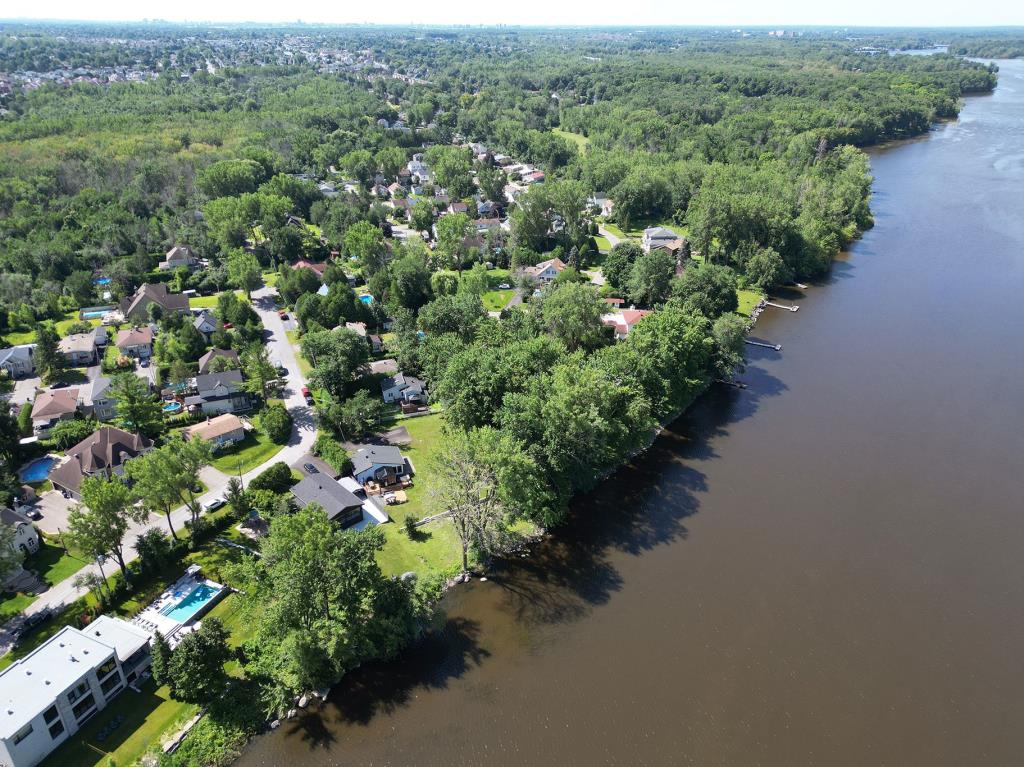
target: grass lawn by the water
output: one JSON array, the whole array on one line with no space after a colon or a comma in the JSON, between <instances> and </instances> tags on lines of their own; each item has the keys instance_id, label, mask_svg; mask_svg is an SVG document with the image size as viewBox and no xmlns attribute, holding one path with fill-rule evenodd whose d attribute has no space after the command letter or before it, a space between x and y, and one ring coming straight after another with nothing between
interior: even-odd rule
<instances>
[{"instance_id":1,"label":"grass lawn by the water","mask_svg":"<svg viewBox=\"0 0 1024 767\"><path fill-rule=\"evenodd\" d=\"M171 699L167 687L158 688L151 678L138 693L128 688L122 692L80 730L42 762L43 767L106 767L111 764L132 765L164 734L194 715L195 706ZM122 723L101 741L97 736L118 716L124 717Z\"/></svg>"},{"instance_id":2,"label":"grass lawn by the water","mask_svg":"<svg viewBox=\"0 0 1024 767\"><path fill-rule=\"evenodd\" d=\"M555 135L569 141L577 146L581 153L589 146L589 138L580 134L575 133L563 130L559 128L554 128L550 131Z\"/></svg>"},{"instance_id":3,"label":"grass lawn by the water","mask_svg":"<svg viewBox=\"0 0 1024 767\"><path fill-rule=\"evenodd\" d=\"M500 311L505 308L515 294L515 290L496 290L486 292L481 296L484 306L487 311Z\"/></svg>"},{"instance_id":4,"label":"grass lawn by the water","mask_svg":"<svg viewBox=\"0 0 1024 767\"><path fill-rule=\"evenodd\" d=\"M737 289L738 303L737 313L747 317L749 317L757 303L762 299L763 295L759 291L744 289Z\"/></svg>"},{"instance_id":5,"label":"grass lawn by the water","mask_svg":"<svg viewBox=\"0 0 1024 767\"><path fill-rule=\"evenodd\" d=\"M386 538L385 548L378 554L378 561L386 574L396 575L413 570L422 576L450 571L461 563L460 546L451 524L443 519L419 528L415 537L411 540L404 528L404 521L409 515L419 519L434 513L429 507L427 492L430 480L431 458L439 450L443 421L439 414L405 419L400 423L407 428L412 439L411 446L401 448L415 468L414 485L406 491L409 499L405 504L386 507L394 523L381 526Z\"/></svg>"},{"instance_id":6,"label":"grass lawn by the water","mask_svg":"<svg viewBox=\"0 0 1024 767\"><path fill-rule=\"evenodd\" d=\"M267 461L283 448L283 445L275 444L265 435L254 430L247 433L243 441L229 448L223 449L216 453L212 464L215 468L229 475L236 475L240 473L245 473Z\"/></svg>"}]
</instances>

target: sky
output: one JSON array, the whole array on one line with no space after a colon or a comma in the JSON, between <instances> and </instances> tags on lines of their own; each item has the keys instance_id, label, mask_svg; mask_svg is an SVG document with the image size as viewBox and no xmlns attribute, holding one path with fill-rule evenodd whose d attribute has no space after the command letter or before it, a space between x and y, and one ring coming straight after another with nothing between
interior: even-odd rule
<instances>
[{"instance_id":1,"label":"sky","mask_svg":"<svg viewBox=\"0 0 1024 767\"><path fill-rule=\"evenodd\" d=\"M293 0L289 2L255 2L248 0L176 0L172 3L148 3L137 0L102 0L90 3L79 0L49 0L40 7L7 0L0 0L0 18L25 17L34 10L38 18L114 21L156 19L172 21L352 23L405 24L627 25L742 26L916 26L1001 26L1024 25L1024 0L990 0L973 4L959 0L785 0L673 0L525 0L481 2L431 2L427 0L388 0L374 3L361 0Z\"/></svg>"}]
</instances>

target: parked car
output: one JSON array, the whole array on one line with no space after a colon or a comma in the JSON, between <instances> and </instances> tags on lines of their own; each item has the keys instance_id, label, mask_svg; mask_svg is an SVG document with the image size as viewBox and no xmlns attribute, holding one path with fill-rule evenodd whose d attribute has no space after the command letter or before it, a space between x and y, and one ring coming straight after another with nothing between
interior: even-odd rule
<instances>
[{"instance_id":1,"label":"parked car","mask_svg":"<svg viewBox=\"0 0 1024 767\"><path fill-rule=\"evenodd\" d=\"M280 319L284 320L288 320L288 315L287 311L283 310L281 310L278 312Z\"/></svg>"},{"instance_id":2,"label":"parked car","mask_svg":"<svg viewBox=\"0 0 1024 767\"><path fill-rule=\"evenodd\" d=\"M501 283L498 285L498 289L503 290L507 290L511 289L511 285L508 283Z\"/></svg>"},{"instance_id":3,"label":"parked car","mask_svg":"<svg viewBox=\"0 0 1024 767\"><path fill-rule=\"evenodd\" d=\"M288 369L283 366L278 366L276 370L277 374L283 378L288 376Z\"/></svg>"},{"instance_id":4,"label":"parked car","mask_svg":"<svg viewBox=\"0 0 1024 767\"><path fill-rule=\"evenodd\" d=\"M311 463L306 463L303 467L306 472L310 474L317 474L320 472L315 465Z\"/></svg>"},{"instance_id":5,"label":"parked car","mask_svg":"<svg viewBox=\"0 0 1024 767\"><path fill-rule=\"evenodd\" d=\"M64 380L57 380L51 384L50 389L57 389L65 387L69 384Z\"/></svg>"},{"instance_id":6,"label":"parked car","mask_svg":"<svg viewBox=\"0 0 1024 767\"><path fill-rule=\"evenodd\" d=\"M148 358L146 359L142 359L140 362L140 367L144 368L148 368L150 364L150 362Z\"/></svg>"},{"instance_id":7,"label":"parked car","mask_svg":"<svg viewBox=\"0 0 1024 767\"><path fill-rule=\"evenodd\" d=\"M225 499L218 497L206 504L204 504L202 508L204 512L209 513L216 511L226 505Z\"/></svg>"}]
</instances>

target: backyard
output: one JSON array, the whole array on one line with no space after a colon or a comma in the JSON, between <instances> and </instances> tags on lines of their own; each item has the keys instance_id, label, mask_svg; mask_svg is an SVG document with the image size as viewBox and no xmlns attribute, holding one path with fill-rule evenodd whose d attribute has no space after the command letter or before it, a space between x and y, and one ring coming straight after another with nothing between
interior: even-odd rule
<instances>
[{"instance_id":1,"label":"backyard","mask_svg":"<svg viewBox=\"0 0 1024 767\"><path fill-rule=\"evenodd\" d=\"M39 552L27 557L23 564L24 569L35 571L48 586L52 586L70 577L87 564L87 558L77 553L69 553L57 542L41 537ZM0 621L6 620L27 607L35 601L36 595L19 593L4 597L0 602Z\"/></svg>"},{"instance_id":2,"label":"backyard","mask_svg":"<svg viewBox=\"0 0 1024 767\"><path fill-rule=\"evenodd\" d=\"M248 432L242 441L230 447L222 449L216 452L212 464L217 469L226 474L231 475L243 474L265 462L282 449L283 445L279 445L273 442L264 434L255 429Z\"/></svg>"}]
</instances>

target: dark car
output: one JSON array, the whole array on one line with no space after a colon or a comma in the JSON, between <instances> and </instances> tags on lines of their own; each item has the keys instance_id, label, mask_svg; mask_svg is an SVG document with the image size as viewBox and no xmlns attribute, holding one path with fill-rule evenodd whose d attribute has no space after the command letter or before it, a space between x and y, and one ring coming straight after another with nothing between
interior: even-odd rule
<instances>
[{"instance_id":1,"label":"dark car","mask_svg":"<svg viewBox=\"0 0 1024 767\"><path fill-rule=\"evenodd\" d=\"M306 472L310 474L317 474L320 472L315 465L311 463L306 463L303 467Z\"/></svg>"},{"instance_id":2,"label":"dark car","mask_svg":"<svg viewBox=\"0 0 1024 767\"><path fill-rule=\"evenodd\" d=\"M58 380L51 384L51 389L57 389L65 387L68 385L67 381L62 380Z\"/></svg>"},{"instance_id":3,"label":"dark car","mask_svg":"<svg viewBox=\"0 0 1024 767\"><path fill-rule=\"evenodd\" d=\"M276 371L279 376L283 378L288 375L288 369L283 366L278 366Z\"/></svg>"}]
</instances>

